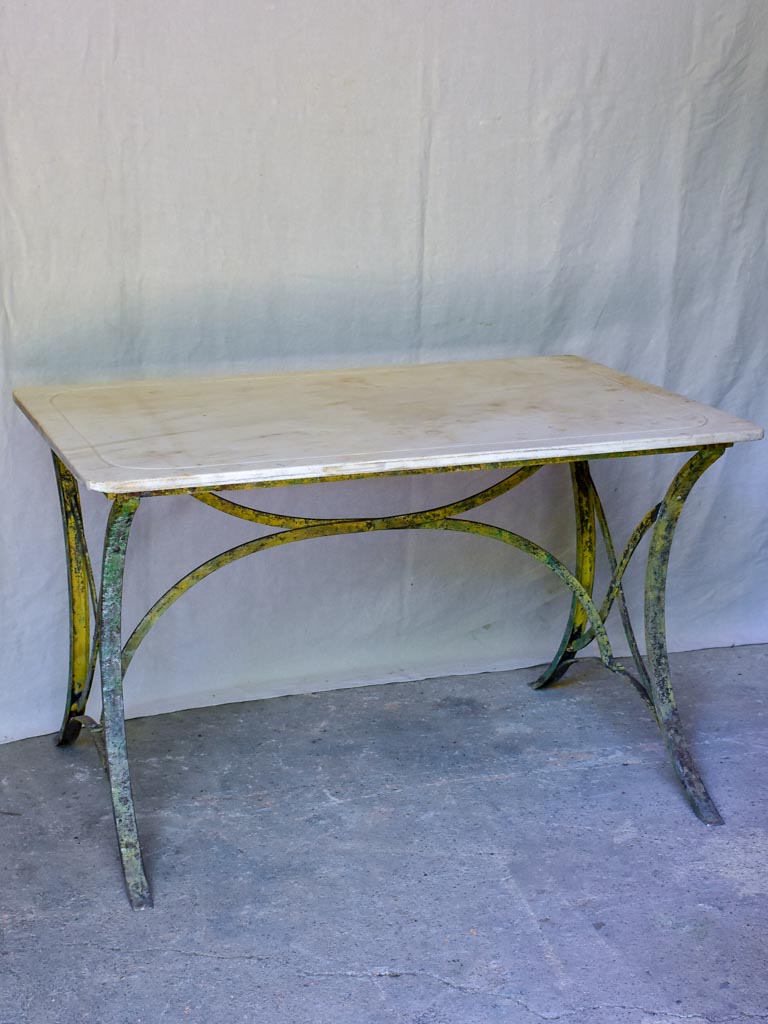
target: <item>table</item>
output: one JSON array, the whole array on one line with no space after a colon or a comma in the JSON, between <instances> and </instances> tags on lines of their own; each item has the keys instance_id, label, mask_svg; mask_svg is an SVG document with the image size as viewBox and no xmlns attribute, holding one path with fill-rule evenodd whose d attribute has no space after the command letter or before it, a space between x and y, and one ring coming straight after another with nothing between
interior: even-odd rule
<instances>
[{"instance_id":1,"label":"table","mask_svg":"<svg viewBox=\"0 0 768 1024\"><path fill-rule=\"evenodd\" d=\"M699 819L710 825L723 821L705 787L688 747L671 685L665 631L665 585L671 542L685 500L701 474L735 442L762 438L760 427L574 355L312 372L34 387L17 390L14 399L52 448L65 536L70 602L69 688L59 744L71 744L86 725L99 747L109 779L119 847L130 903L136 909L152 905L136 825L126 747L123 696L123 678L143 639L168 607L217 569L233 561L276 546L324 536L404 529L454 530L501 541L529 555L558 577L572 595L569 616L552 660L532 686L540 689L561 677L582 650L594 641L604 666L629 678L654 714L681 784ZM274 529L230 549L198 565L159 598L123 643L121 604L126 550L132 521L142 499L181 493L241 520ZM232 500L239 489L367 477L493 468L509 470L501 480L469 497L435 508L382 517L321 519L258 511ZM520 535L464 516L511 489L551 462L569 465L575 505L577 551L573 572L559 557ZM692 452L661 498L640 521L621 552L617 552L588 464L594 459L663 453ZM622 578L644 534L651 533L645 576L645 659L641 656L622 590ZM104 493L111 503L104 541L99 587L91 565L80 506L79 484ZM604 622L616 604L635 666L633 673L614 657ZM611 581L600 605L594 595L598 533L610 567ZM97 724L85 714L98 659L104 712Z\"/></svg>"}]
</instances>

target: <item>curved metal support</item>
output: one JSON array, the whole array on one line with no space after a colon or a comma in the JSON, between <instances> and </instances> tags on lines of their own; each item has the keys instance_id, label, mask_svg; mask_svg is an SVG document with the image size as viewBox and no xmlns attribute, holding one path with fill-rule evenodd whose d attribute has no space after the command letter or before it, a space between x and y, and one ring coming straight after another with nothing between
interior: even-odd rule
<instances>
[{"instance_id":1,"label":"curved metal support","mask_svg":"<svg viewBox=\"0 0 768 1024\"><path fill-rule=\"evenodd\" d=\"M633 532L618 563L616 557L615 550L602 503L594 484L590 476L589 485L612 575L611 583L601 610L601 618L605 621L612 607L613 601L617 600L621 619L627 641L638 674L637 678L624 669L617 669L629 679L652 710L654 710L651 694L651 682L634 633L622 585L622 578L638 544L647 531L656 522L661 506L661 502L646 514Z\"/></svg>"},{"instance_id":2,"label":"curved metal support","mask_svg":"<svg viewBox=\"0 0 768 1024\"><path fill-rule=\"evenodd\" d=\"M373 532L392 529L439 529L465 532L500 540L534 557L557 575L572 592L592 626L602 659L606 667L613 668L615 663L606 632L598 611L586 589L562 562L544 548L513 532L470 520L440 518L435 520L426 513L415 513L410 515L357 520L331 521L327 523L274 533L236 546L204 562L172 586L149 610L136 627L123 648L122 669L124 674L140 644L154 624L169 607L194 585L224 566L262 550L317 537Z\"/></svg>"},{"instance_id":3,"label":"curved metal support","mask_svg":"<svg viewBox=\"0 0 768 1024\"><path fill-rule=\"evenodd\" d=\"M605 667L613 671L623 671L623 667L615 661L608 636L598 610L586 588L582 584L564 564L547 550L524 537L505 529L467 520L448 519L437 523L424 524L426 529L442 529L473 533L502 541L530 555L554 572L571 591L582 609L587 620L592 624L601 659Z\"/></svg>"},{"instance_id":4,"label":"curved metal support","mask_svg":"<svg viewBox=\"0 0 768 1024\"><path fill-rule=\"evenodd\" d=\"M132 908L139 909L151 906L151 896L144 869L133 803L127 755L123 696L121 654L122 589L126 549L132 521L140 500L134 496L118 496L113 502L106 530L102 574L102 594L100 628L101 650L100 656L102 689L104 741L115 823L127 889Z\"/></svg>"},{"instance_id":5,"label":"curved metal support","mask_svg":"<svg viewBox=\"0 0 768 1024\"><path fill-rule=\"evenodd\" d=\"M571 464L571 474L576 516L576 575L591 597L593 592L596 562L596 536L594 510L591 491L588 485L590 481L588 462L582 461ZM529 684L534 689L541 689L559 680L575 660L576 653L580 648L577 643L589 624L579 601L574 594L564 633L557 652L549 665L540 676ZM595 637L594 629L589 629L590 642ZM601 610L601 620L606 617Z\"/></svg>"},{"instance_id":6,"label":"curved metal support","mask_svg":"<svg viewBox=\"0 0 768 1024\"><path fill-rule=\"evenodd\" d=\"M704 785L687 744L672 689L666 641L665 608L667 571L674 532L685 501L691 490L704 471L722 455L723 447L707 447L695 454L679 471L662 501L651 539L645 579L645 632L651 694L659 725L677 774L697 816L706 824L719 825L724 821Z\"/></svg>"},{"instance_id":7,"label":"curved metal support","mask_svg":"<svg viewBox=\"0 0 768 1024\"><path fill-rule=\"evenodd\" d=\"M94 675L96 644L91 642L90 621L91 602L96 604L93 574L85 538L77 480L54 452L53 459L63 523L67 564L70 619L70 646L67 700L62 723L57 738L57 745L68 745L76 740L83 726L77 718L84 713Z\"/></svg>"},{"instance_id":8,"label":"curved metal support","mask_svg":"<svg viewBox=\"0 0 768 1024\"><path fill-rule=\"evenodd\" d=\"M625 634L638 674L637 678L617 662L614 670L627 677L653 711L653 705L650 695L650 681L637 643L623 592L622 581L634 552L647 531L655 523L661 504L657 505L646 514L634 530L624 549L621 558L617 560L615 549L603 506L589 469L588 463L584 463L574 484L584 495L583 501L587 502L598 523L612 576L605 598L600 608L601 621L606 622L615 601L617 601ZM594 629L588 625L583 630L570 632L567 626L561 646L549 667L540 677L528 685L535 689L539 689L559 679L575 660L576 654L590 644L595 638ZM577 542L577 553L581 547L580 531ZM577 531L581 518L577 518ZM594 532L591 539L594 546ZM592 570L594 580L594 563Z\"/></svg>"},{"instance_id":9,"label":"curved metal support","mask_svg":"<svg viewBox=\"0 0 768 1024\"><path fill-rule=\"evenodd\" d=\"M591 565L587 563L590 574L590 593L594 580L594 564L595 542L594 519L590 520L588 540L584 537L585 515L596 516L612 576L604 599L600 607L601 622L606 622L615 600L618 604L623 627L638 674L639 680L616 662L616 670L628 678L652 708L648 677L633 630L622 586L622 580L634 553L645 534L655 523L661 504L657 505L646 514L634 530L618 560L603 506L590 472L588 463L579 463L578 475L574 467L574 489L577 507L577 575L581 579L583 554L582 549L588 542L592 560ZM558 680L574 662L577 653L589 645L595 638L594 629L588 623L581 629L576 629L570 616L561 644L554 658L543 674L529 684L534 689L540 689Z\"/></svg>"},{"instance_id":10,"label":"curved metal support","mask_svg":"<svg viewBox=\"0 0 768 1024\"><path fill-rule=\"evenodd\" d=\"M600 498L592 482L594 505L612 575L606 596L601 606L601 616L605 622L613 606L614 600L618 599L619 606L626 611L626 607L622 584L623 577L634 553L640 542L655 522L661 507L661 502L648 512L639 523L630 537L621 556L617 561L613 542ZM576 651L588 645L594 638L588 629L575 643Z\"/></svg>"},{"instance_id":11,"label":"curved metal support","mask_svg":"<svg viewBox=\"0 0 768 1024\"><path fill-rule=\"evenodd\" d=\"M462 514L499 497L527 479L540 469L541 464L522 467L493 485L464 499L443 506L404 515L380 517L390 523L389 528L397 528L399 522L417 517L424 522ZM243 520L281 529L297 529L339 522L346 523L360 521L355 516L335 519L298 517L267 512L244 506L211 492L197 492L192 494L195 499L217 510Z\"/></svg>"}]
</instances>

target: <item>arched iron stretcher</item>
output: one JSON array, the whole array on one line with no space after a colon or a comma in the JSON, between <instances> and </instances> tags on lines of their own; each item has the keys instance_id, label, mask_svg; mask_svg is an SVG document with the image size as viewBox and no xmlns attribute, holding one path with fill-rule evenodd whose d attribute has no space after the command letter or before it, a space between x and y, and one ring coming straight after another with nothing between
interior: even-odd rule
<instances>
[{"instance_id":1,"label":"arched iron stretcher","mask_svg":"<svg viewBox=\"0 0 768 1024\"><path fill-rule=\"evenodd\" d=\"M684 736L670 678L665 626L666 575L674 532L685 501L698 478L731 444L717 444L699 448L655 449L604 456L650 455L677 451L694 452L674 478L663 498L641 520L618 556L599 497L585 459L553 458L526 465L487 462L472 469L508 468L514 470L497 483L469 497L435 508L384 517L318 519L277 514L244 507L222 494L250 486L183 489L111 495L111 508L105 534L100 592L94 581L82 518L77 480L57 455L53 455L63 520L69 580L70 626L70 658L67 706L57 742L71 744L85 725L98 745L109 779L119 846L130 902L135 909L151 905L134 812L126 748L123 696L124 676L142 641L165 611L193 586L232 562L264 550L312 538L408 529L445 530L495 539L529 555L554 574L573 595L564 635L552 661L533 686L539 689L559 679L583 649L594 641L601 661L609 669L629 678L648 704L658 724L676 772L696 815L708 825L722 824L722 819L705 787ZM238 545L206 561L183 577L153 604L123 645L122 638L122 597L125 557L132 522L143 497L169 493L186 494L215 510L276 531ZM576 566L573 572L554 554L515 532L462 517L515 487L550 462L570 465L576 514ZM644 534L651 533L645 576L645 661L639 650L622 589L622 579ZM634 664L634 673L615 659L604 623L617 603ZM612 574L608 589L599 607L594 596L598 529ZM86 707L98 659L100 663L103 711L99 724L86 716ZM340 480L394 475L359 473L320 478ZM321 482L313 479L274 482L274 484ZM446 472L442 469L408 470L412 472Z\"/></svg>"}]
</instances>

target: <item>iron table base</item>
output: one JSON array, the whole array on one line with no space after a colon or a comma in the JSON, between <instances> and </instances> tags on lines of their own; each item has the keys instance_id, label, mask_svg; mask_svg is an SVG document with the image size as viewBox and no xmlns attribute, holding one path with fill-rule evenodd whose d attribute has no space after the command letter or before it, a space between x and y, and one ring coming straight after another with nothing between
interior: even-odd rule
<instances>
[{"instance_id":1,"label":"iron table base","mask_svg":"<svg viewBox=\"0 0 768 1024\"><path fill-rule=\"evenodd\" d=\"M143 862L132 797L126 745L123 694L124 676L139 646L161 615L182 595L219 568L256 552L310 538L406 529L447 530L495 539L526 553L552 572L572 594L570 611L560 645L551 663L532 685L538 690L561 678L582 650L594 641L601 661L607 668L628 678L644 699L657 722L679 780L697 816L708 825L722 824L722 819L701 778L684 735L671 684L665 629L666 576L674 531L687 496L703 472L721 456L727 445L713 445L696 450L675 477L663 498L640 521L620 555L616 551L587 460L554 459L515 468L504 479L467 498L435 508L386 517L320 519L275 514L252 509L223 496L226 488L179 491L221 512L275 531L229 549L195 567L156 601L123 644L122 635L122 598L125 557L132 521L144 494L114 494L105 534L100 587L96 585L88 551L76 479L58 457L53 455L64 527L69 583L70 615L70 659L67 704L58 739L60 746L72 743L85 725L97 742L109 780L119 847L130 904L137 909L152 906ZM549 462L565 462L570 464L576 515L576 565L573 573L557 556L515 532L464 518L464 514L513 489ZM622 579L641 539L651 531L645 575L645 660L641 655L622 589ZM634 664L634 672L614 658L605 623L616 603ZM596 604L594 592L598 532L610 566L611 580L601 604ZM103 713L99 724L84 714L98 661L100 666Z\"/></svg>"}]
</instances>

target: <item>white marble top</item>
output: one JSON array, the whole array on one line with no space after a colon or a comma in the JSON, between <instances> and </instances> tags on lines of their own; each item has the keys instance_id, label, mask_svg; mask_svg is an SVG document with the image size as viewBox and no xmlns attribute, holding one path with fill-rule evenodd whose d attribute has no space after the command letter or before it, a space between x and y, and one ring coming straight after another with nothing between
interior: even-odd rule
<instances>
[{"instance_id":1,"label":"white marble top","mask_svg":"<svg viewBox=\"0 0 768 1024\"><path fill-rule=\"evenodd\" d=\"M78 478L92 490L119 493L475 465L490 462L521 463L556 457L582 457L760 439L764 431L752 424L579 357L559 356L249 376L170 379L23 388L14 393L16 402Z\"/></svg>"}]
</instances>

